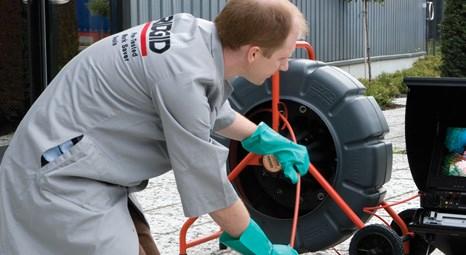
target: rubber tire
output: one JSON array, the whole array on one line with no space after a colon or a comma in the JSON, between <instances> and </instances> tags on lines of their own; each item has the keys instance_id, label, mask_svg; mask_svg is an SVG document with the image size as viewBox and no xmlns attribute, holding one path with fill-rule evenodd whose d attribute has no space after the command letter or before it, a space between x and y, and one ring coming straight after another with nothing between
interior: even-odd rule
<instances>
[{"instance_id":1,"label":"rubber tire","mask_svg":"<svg viewBox=\"0 0 466 255\"><path fill-rule=\"evenodd\" d=\"M365 97L365 87L357 80L339 68L329 66L321 62L299 59L301 60L290 60L288 72L280 72L281 100L286 100L305 105L318 115L328 129L334 144L336 156L335 161L335 173L329 181L334 188L357 214L366 222L371 216L362 212L362 207L378 205L383 199L385 192L383 185L390 179L392 163L392 148L390 143L384 141L384 136L388 131L388 126L382 112L373 97ZM327 195L321 202L310 211L300 215L296 237L295 248L301 252L316 251L331 247L347 239L357 229L354 225ZM271 82L269 78L262 86L256 86L241 78L233 80L234 91L230 98L230 103L235 110L246 116L258 105L271 102ZM251 215L267 234L273 243L289 244L292 217L284 218L273 217L258 210L241 194L239 186L235 185ZM314 155L318 154L319 148L310 149L311 163ZM230 156L240 145L230 146Z\"/></svg>"},{"instance_id":2,"label":"rubber tire","mask_svg":"<svg viewBox=\"0 0 466 255\"><path fill-rule=\"evenodd\" d=\"M349 253L351 255L363 255L367 254L374 255L403 255L403 247L401 237L393 230L385 225L379 224L372 224L374 225L369 225L357 231L351 240L350 244ZM363 252L368 248L373 250L369 252Z\"/></svg>"},{"instance_id":3,"label":"rubber tire","mask_svg":"<svg viewBox=\"0 0 466 255\"><path fill-rule=\"evenodd\" d=\"M410 245L410 250L409 255L422 255L431 254L435 249L436 248L432 246L429 247L428 244L422 237L418 235L414 235L414 237L410 237L409 241ZM411 208L413 209L407 209L399 213L398 214L403 221L408 225L412 222L417 210L418 209ZM397 234L401 236L402 234L400 227L393 221L392 221L390 225L390 226ZM428 246L429 248L429 252L427 253Z\"/></svg>"}]
</instances>

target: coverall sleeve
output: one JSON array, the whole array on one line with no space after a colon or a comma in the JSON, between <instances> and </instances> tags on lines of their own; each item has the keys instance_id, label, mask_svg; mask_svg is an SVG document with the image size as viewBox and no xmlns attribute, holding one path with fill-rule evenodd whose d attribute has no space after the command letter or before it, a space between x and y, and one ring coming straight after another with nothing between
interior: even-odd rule
<instances>
[{"instance_id":1,"label":"coverall sleeve","mask_svg":"<svg viewBox=\"0 0 466 255\"><path fill-rule=\"evenodd\" d=\"M238 197L227 177L226 168L226 161L228 153L228 149L214 140L210 136L215 116L212 111L206 96L206 87L210 82L201 78L192 78L192 75L185 75L181 74L168 81L159 82L155 88L153 96L154 103L159 112L169 158L173 170L183 206L185 216L197 216L230 206Z\"/></svg>"},{"instance_id":2,"label":"coverall sleeve","mask_svg":"<svg viewBox=\"0 0 466 255\"><path fill-rule=\"evenodd\" d=\"M236 111L232 109L228 100L227 100L217 112L217 116L213 130L216 131L226 128L234 122L236 115Z\"/></svg>"}]
</instances>

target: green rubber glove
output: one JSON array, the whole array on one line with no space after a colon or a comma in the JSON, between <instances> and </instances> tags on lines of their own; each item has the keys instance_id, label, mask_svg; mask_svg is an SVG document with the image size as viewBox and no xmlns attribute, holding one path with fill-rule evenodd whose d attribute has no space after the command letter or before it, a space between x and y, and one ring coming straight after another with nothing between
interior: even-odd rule
<instances>
[{"instance_id":1,"label":"green rubber glove","mask_svg":"<svg viewBox=\"0 0 466 255\"><path fill-rule=\"evenodd\" d=\"M247 151L262 155L266 155L270 154L276 157L280 163L284 172L284 175L290 179L293 184L297 183L298 177L296 171L298 171L302 177L304 175L308 172L310 162L307 149L303 146L295 143L279 134L264 123L261 122L254 133L242 141L242 145Z\"/></svg>"},{"instance_id":2,"label":"green rubber glove","mask_svg":"<svg viewBox=\"0 0 466 255\"><path fill-rule=\"evenodd\" d=\"M296 251L288 245L273 245L262 230L253 219L250 219L250 223L246 229L239 238L234 238L224 231L220 237L220 242L234 250L235 250L245 255L299 255Z\"/></svg>"}]
</instances>

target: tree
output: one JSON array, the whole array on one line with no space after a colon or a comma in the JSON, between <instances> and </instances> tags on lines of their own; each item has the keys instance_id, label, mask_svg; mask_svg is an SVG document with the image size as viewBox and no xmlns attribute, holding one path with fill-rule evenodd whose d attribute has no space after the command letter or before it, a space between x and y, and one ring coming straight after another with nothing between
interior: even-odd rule
<instances>
[{"instance_id":1,"label":"tree","mask_svg":"<svg viewBox=\"0 0 466 255\"><path fill-rule=\"evenodd\" d=\"M466 77L466 4L464 0L446 0L445 5L445 10L444 19L441 24L441 42L442 64L440 67L442 76L447 77Z\"/></svg>"},{"instance_id":2,"label":"tree","mask_svg":"<svg viewBox=\"0 0 466 255\"><path fill-rule=\"evenodd\" d=\"M90 0L87 5L87 7L89 10L91 15L94 16L109 17L110 11L110 5L109 0ZM99 39L103 37L103 22L101 19L101 28L99 32Z\"/></svg>"},{"instance_id":3,"label":"tree","mask_svg":"<svg viewBox=\"0 0 466 255\"><path fill-rule=\"evenodd\" d=\"M107 17L109 14L109 0L90 0L87 6L91 14L92 15L96 16L100 16Z\"/></svg>"},{"instance_id":4,"label":"tree","mask_svg":"<svg viewBox=\"0 0 466 255\"><path fill-rule=\"evenodd\" d=\"M371 55L369 37L369 32L368 11L368 2L370 1L382 3L385 0L360 0L363 1L363 15L364 19L363 24L363 37L364 57L364 63L367 64L368 70L368 80L370 81L372 80L371 63ZM348 0L346 1L350 2L353 0Z\"/></svg>"}]
</instances>

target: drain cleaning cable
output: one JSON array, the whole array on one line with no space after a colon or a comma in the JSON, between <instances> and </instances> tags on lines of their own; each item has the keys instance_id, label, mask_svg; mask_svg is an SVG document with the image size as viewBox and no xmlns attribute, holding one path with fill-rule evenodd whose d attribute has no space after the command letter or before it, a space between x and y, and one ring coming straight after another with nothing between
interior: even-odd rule
<instances>
[{"instance_id":1,"label":"drain cleaning cable","mask_svg":"<svg viewBox=\"0 0 466 255\"><path fill-rule=\"evenodd\" d=\"M342 198L333 188L320 173L311 163L309 167L309 172L317 181L334 201L342 210L345 215L353 222L358 229L364 228L364 224L360 218L356 214ZM296 188L295 208L293 218L292 228L290 240L290 246L294 247L296 235L296 231L298 219L299 209L299 205L301 189L301 183L300 178L298 173L298 180ZM296 138L292 128L290 124L286 118L280 112L279 117L284 123L288 129L292 140L296 143Z\"/></svg>"},{"instance_id":2,"label":"drain cleaning cable","mask_svg":"<svg viewBox=\"0 0 466 255\"><path fill-rule=\"evenodd\" d=\"M298 182L296 183L295 204L294 208L292 226L290 239L289 246L294 247L296 236L297 224L299 216L300 199L301 189L301 178L299 173L297 173L298 177ZM288 129L291 140L296 143L297 141L296 137L291 125L287 119L288 112L285 104L280 103L282 104L284 114L278 112L279 118L283 121L283 125L281 130ZM274 111L271 109L262 109L251 113L250 117L263 112L268 112L272 113ZM274 173L280 171L281 169L280 167L271 169L265 167L266 170ZM275 161L277 160L272 160Z\"/></svg>"},{"instance_id":3,"label":"drain cleaning cable","mask_svg":"<svg viewBox=\"0 0 466 255\"><path fill-rule=\"evenodd\" d=\"M299 214L300 201L301 185L301 178L299 174L300 173L297 173L298 177L298 181L296 185L296 189L295 206L293 216L292 227L291 231L290 244L291 247L294 247L295 243L296 235L297 225ZM292 141L296 143L297 142L296 137L292 128L286 117L281 114L279 115L284 124L288 129L291 137Z\"/></svg>"},{"instance_id":4,"label":"drain cleaning cable","mask_svg":"<svg viewBox=\"0 0 466 255\"><path fill-rule=\"evenodd\" d=\"M346 203L341 197L325 179L315 167L311 163L309 167L309 172L318 182L335 202L355 225L359 229L363 228L364 224L362 221ZM419 196L418 194L414 196L391 204L384 202L380 205L372 207L367 207L363 208L363 212L374 215L387 225L390 226L385 220L375 213L378 209L384 209L398 222L402 221L390 207L407 202ZM293 217L290 241L290 246L294 247L295 243L297 224L299 215L301 184L300 176L298 173L298 180L296 187L295 207ZM284 125L283 127L288 129L292 141L296 143L296 138L293 130L288 120L283 114L279 113L279 118L283 121ZM405 225L400 225L403 235L411 236L414 234L408 230ZM333 250L338 254L339 251Z\"/></svg>"}]
</instances>

